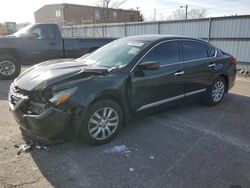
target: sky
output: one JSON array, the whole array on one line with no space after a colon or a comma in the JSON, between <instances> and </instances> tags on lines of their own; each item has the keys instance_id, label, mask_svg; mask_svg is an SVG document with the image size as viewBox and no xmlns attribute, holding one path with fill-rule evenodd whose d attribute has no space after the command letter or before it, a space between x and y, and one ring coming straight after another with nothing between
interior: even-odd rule
<instances>
[{"instance_id":1,"label":"sky","mask_svg":"<svg viewBox=\"0 0 250 188\"><path fill-rule=\"evenodd\" d=\"M152 20L154 16L154 9L156 9L156 20L163 20L173 13L173 11L184 5L188 5L189 9L198 8L206 8L208 11L208 17L227 16L236 14L241 15L250 14L250 0L188 0L127 0L120 8L128 9L132 8L136 9L138 7L144 16L146 20ZM98 0L2 0L0 8L0 23L2 22L13 21L18 23L29 22L34 23L34 12L44 5L46 4L69 3L75 4L96 5L98 4Z\"/></svg>"}]
</instances>

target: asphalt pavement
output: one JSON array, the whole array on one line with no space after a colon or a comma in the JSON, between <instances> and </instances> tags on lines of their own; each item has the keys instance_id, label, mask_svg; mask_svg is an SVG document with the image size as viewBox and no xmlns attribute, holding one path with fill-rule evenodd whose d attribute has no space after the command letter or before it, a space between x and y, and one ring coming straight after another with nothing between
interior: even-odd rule
<instances>
[{"instance_id":1,"label":"asphalt pavement","mask_svg":"<svg viewBox=\"0 0 250 188\"><path fill-rule=\"evenodd\" d=\"M37 149L17 156L17 149L13 146L23 143L18 126L8 109L7 95L10 81L0 81L0 182L0 187L100 187L104 188L121 187L184 188L220 188L245 188L250 187L250 78L238 77L235 86L218 106L209 107L196 102L190 102L182 106L164 111L130 122L113 141L105 145L96 147L87 145L80 140L52 146L48 146L49 151Z\"/></svg>"}]
</instances>

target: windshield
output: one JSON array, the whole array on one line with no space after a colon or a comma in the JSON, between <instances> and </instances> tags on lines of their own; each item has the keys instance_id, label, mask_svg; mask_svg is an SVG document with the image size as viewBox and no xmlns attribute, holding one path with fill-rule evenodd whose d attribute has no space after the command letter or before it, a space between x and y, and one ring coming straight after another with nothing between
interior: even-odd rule
<instances>
[{"instance_id":1,"label":"windshield","mask_svg":"<svg viewBox=\"0 0 250 188\"><path fill-rule=\"evenodd\" d=\"M23 36L23 35L27 33L27 32L32 26L33 25L29 25L19 30L15 33L13 35L17 37Z\"/></svg>"},{"instance_id":2,"label":"windshield","mask_svg":"<svg viewBox=\"0 0 250 188\"><path fill-rule=\"evenodd\" d=\"M86 55L78 59L78 61L80 61L88 65L95 65L110 68L121 68L128 64L138 53L148 45L148 43L146 42L131 41L127 39L121 39L112 42L97 50L91 54L86 56Z\"/></svg>"}]
</instances>

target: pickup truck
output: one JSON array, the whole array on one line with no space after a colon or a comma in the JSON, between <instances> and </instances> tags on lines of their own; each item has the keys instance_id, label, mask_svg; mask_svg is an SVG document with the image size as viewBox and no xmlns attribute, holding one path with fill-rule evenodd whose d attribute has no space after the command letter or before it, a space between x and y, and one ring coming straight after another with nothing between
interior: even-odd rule
<instances>
[{"instance_id":1,"label":"pickup truck","mask_svg":"<svg viewBox=\"0 0 250 188\"><path fill-rule=\"evenodd\" d=\"M22 29L11 35L5 36L0 37L0 79L12 79L18 76L21 69L21 65L32 65L44 61L52 59L69 58L77 58L85 54L89 53L106 44L114 40L114 38L62 38L62 36L58 25L54 24L33 24L26 27Z\"/></svg>"}]
</instances>

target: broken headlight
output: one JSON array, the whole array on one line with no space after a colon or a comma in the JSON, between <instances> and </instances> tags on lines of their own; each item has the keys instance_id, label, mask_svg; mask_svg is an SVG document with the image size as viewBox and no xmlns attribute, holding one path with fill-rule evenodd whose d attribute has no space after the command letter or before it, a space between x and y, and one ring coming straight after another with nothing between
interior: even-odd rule
<instances>
[{"instance_id":1,"label":"broken headlight","mask_svg":"<svg viewBox=\"0 0 250 188\"><path fill-rule=\"evenodd\" d=\"M68 101L71 96L76 92L77 88L78 87L73 87L75 88L72 88L65 90L53 93L53 95L52 93L53 97L49 99L50 102L55 104L58 105L62 104Z\"/></svg>"}]
</instances>

